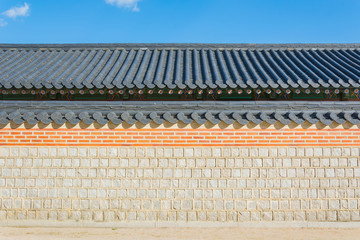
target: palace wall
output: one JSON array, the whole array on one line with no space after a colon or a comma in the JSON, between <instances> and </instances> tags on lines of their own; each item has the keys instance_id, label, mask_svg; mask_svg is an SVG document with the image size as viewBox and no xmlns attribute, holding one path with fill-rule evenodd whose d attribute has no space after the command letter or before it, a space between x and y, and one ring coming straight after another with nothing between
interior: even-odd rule
<instances>
[{"instance_id":1,"label":"palace wall","mask_svg":"<svg viewBox=\"0 0 360 240\"><path fill-rule=\"evenodd\" d=\"M78 224L86 225L99 223L126 224L167 223L171 224L184 223L204 224L217 223L231 224L245 222L360 222L360 174L359 155L360 131L358 127L344 124L330 127L314 126L223 126L181 126L177 125L117 127L77 126L70 127L64 126L4 126L0 131L0 225L34 225L38 222L45 225Z\"/></svg>"}]
</instances>

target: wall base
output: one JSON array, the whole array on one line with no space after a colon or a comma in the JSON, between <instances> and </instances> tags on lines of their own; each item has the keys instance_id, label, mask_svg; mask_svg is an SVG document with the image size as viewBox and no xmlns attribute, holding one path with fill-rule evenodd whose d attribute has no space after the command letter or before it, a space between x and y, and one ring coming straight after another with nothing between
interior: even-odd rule
<instances>
[{"instance_id":1,"label":"wall base","mask_svg":"<svg viewBox=\"0 0 360 240\"><path fill-rule=\"evenodd\" d=\"M103 222L81 221L50 221L46 220L42 221L36 220L35 221L29 220L17 220L13 221L6 221L0 222L0 227L41 227L72 228L216 228L220 227L222 228L226 227L255 228L360 228L360 222L239 222L235 223L207 222Z\"/></svg>"}]
</instances>

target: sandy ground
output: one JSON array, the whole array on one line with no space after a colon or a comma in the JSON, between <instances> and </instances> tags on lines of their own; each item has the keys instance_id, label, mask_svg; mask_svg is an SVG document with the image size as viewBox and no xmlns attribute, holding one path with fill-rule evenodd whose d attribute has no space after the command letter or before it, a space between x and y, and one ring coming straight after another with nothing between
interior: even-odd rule
<instances>
[{"instance_id":1,"label":"sandy ground","mask_svg":"<svg viewBox=\"0 0 360 240\"><path fill-rule=\"evenodd\" d=\"M215 240L224 239L229 240L233 239L240 240L263 240L267 239L285 240L360 240L360 229L307 228L123 228L119 229L99 228L0 228L0 239L3 240L56 240L71 240L75 239L88 240L139 240L169 240L192 239L206 239Z\"/></svg>"}]
</instances>

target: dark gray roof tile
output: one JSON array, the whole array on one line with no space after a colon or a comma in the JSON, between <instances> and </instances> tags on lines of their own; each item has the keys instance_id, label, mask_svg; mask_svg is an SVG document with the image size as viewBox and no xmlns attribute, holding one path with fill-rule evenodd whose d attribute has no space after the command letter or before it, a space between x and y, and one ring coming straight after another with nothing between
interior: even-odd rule
<instances>
[{"instance_id":1,"label":"dark gray roof tile","mask_svg":"<svg viewBox=\"0 0 360 240\"><path fill-rule=\"evenodd\" d=\"M159 124L159 125L164 123L165 121L165 119L159 116L161 115L155 112L151 112L150 115L149 115L152 120L157 124Z\"/></svg>"},{"instance_id":2,"label":"dark gray roof tile","mask_svg":"<svg viewBox=\"0 0 360 240\"><path fill-rule=\"evenodd\" d=\"M134 116L132 115L127 111L124 112L120 114L122 115L120 115L123 121L124 121L131 125L135 124L138 120L134 118Z\"/></svg>"},{"instance_id":3,"label":"dark gray roof tile","mask_svg":"<svg viewBox=\"0 0 360 240\"><path fill-rule=\"evenodd\" d=\"M118 125L122 123L123 121L120 116L119 116L114 112L109 112L107 115L107 117L113 124Z\"/></svg>"},{"instance_id":4,"label":"dark gray roof tile","mask_svg":"<svg viewBox=\"0 0 360 240\"><path fill-rule=\"evenodd\" d=\"M217 123L221 122L220 118L217 118L214 114L209 111L207 111L204 116L205 116L206 119L213 124L219 124Z\"/></svg>"},{"instance_id":5,"label":"dark gray roof tile","mask_svg":"<svg viewBox=\"0 0 360 240\"><path fill-rule=\"evenodd\" d=\"M275 124L277 121L277 120L274 113L272 112L261 112L259 116L260 116L261 119L271 125Z\"/></svg>"},{"instance_id":6,"label":"dark gray roof tile","mask_svg":"<svg viewBox=\"0 0 360 240\"><path fill-rule=\"evenodd\" d=\"M208 121L213 124L217 124L222 121L229 125L234 123L235 121L242 125L246 125L251 122L255 124L267 123L272 125L278 122L287 125L292 122L300 125L306 122L313 124L321 123L328 126L334 123L343 124L347 122L356 125L360 123L360 103L354 102L339 103L335 102L220 102L170 102L127 102L60 102L46 101L42 102L22 101L0 101L0 124L7 124L11 121L20 124L27 122L32 125L40 122L47 125L54 121L57 124L62 125L67 122L72 124L76 124L82 121L86 124L92 124L95 120L101 125L105 125L110 121L117 125L123 122L132 125L138 122L143 124L147 124L153 121L157 124L161 124L167 121L175 125L180 121L187 125L193 122L201 125Z\"/></svg>"},{"instance_id":7,"label":"dark gray roof tile","mask_svg":"<svg viewBox=\"0 0 360 240\"><path fill-rule=\"evenodd\" d=\"M45 111L43 110L37 114L37 118L39 121L40 122L46 125L50 124L52 121L49 114Z\"/></svg>"},{"instance_id":8,"label":"dark gray roof tile","mask_svg":"<svg viewBox=\"0 0 360 240\"><path fill-rule=\"evenodd\" d=\"M303 113L301 112L290 112L289 114L289 118L294 122L297 124L302 124L304 122Z\"/></svg>"},{"instance_id":9,"label":"dark gray roof tile","mask_svg":"<svg viewBox=\"0 0 360 240\"><path fill-rule=\"evenodd\" d=\"M54 88L58 89L65 88L142 88L195 88L275 88L342 87L360 87L360 45L260 45L199 45L157 44L133 45L121 44L95 45L0 45L0 88Z\"/></svg>"}]
</instances>

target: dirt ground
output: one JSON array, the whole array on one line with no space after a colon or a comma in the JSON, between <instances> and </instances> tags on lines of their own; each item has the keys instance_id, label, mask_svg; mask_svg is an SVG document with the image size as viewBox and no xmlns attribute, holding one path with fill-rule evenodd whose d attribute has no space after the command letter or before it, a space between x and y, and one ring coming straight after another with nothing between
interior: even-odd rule
<instances>
[{"instance_id":1,"label":"dirt ground","mask_svg":"<svg viewBox=\"0 0 360 240\"><path fill-rule=\"evenodd\" d=\"M240 240L263 240L267 239L288 240L360 240L360 229L353 229L315 228L122 228L118 229L104 228L9 228L5 227L0 229L0 240L71 240L75 239L88 240L139 240L169 240L192 239L204 239L215 240L224 239L229 240L233 239Z\"/></svg>"}]
</instances>

